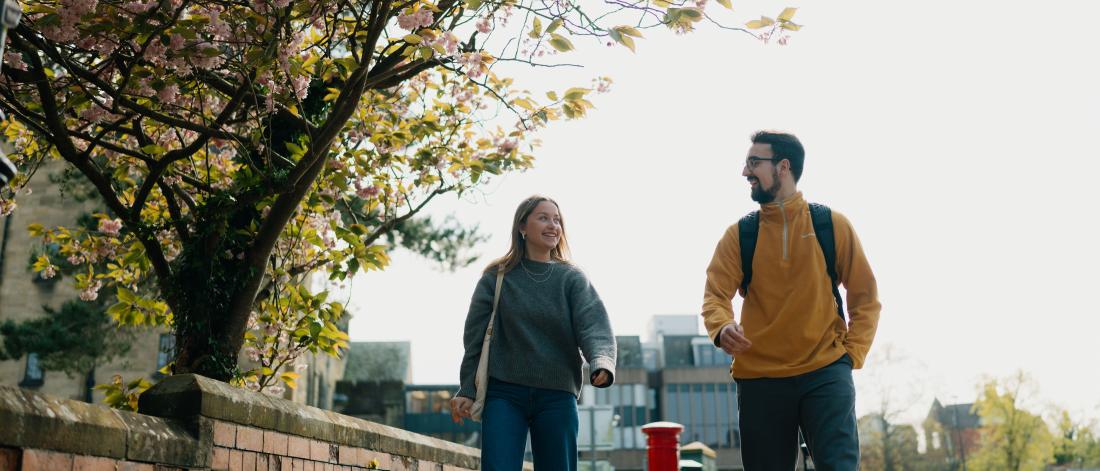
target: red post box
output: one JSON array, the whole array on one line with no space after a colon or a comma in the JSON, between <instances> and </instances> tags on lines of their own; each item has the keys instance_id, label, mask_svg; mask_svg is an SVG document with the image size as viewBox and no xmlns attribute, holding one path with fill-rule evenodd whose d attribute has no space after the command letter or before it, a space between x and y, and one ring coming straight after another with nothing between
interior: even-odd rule
<instances>
[{"instance_id":1,"label":"red post box","mask_svg":"<svg viewBox=\"0 0 1100 471\"><path fill-rule=\"evenodd\" d=\"M642 432L647 435L647 443L648 471L679 471L679 436L684 427L680 424L669 422L653 422L642 427Z\"/></svg>"}]
</instances>

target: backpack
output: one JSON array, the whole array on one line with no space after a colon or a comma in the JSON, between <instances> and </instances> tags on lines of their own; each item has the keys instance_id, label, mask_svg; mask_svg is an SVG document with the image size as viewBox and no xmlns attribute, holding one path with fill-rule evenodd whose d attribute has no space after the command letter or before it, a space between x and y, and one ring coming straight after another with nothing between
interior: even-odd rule
<instances>
[{"instance_id":1,"label":"backpack","mask_svg":"<svg viewBox=\"0 0 1100 471\"><path fill-rule=\"evenodd\" d=\"M816 238L822 250L831 284L839 316L844 319L843 301L838 288L838 277L836 269L836 254L834 233L830 207L816 203L809 203L809 209ZM741 286L742 292L747 295L749 284L752 278L752 262L757 240L759 225L759 209L743 217L738 223L740 244L741 265L744 276Z\"/></svg>"}]
</instances>

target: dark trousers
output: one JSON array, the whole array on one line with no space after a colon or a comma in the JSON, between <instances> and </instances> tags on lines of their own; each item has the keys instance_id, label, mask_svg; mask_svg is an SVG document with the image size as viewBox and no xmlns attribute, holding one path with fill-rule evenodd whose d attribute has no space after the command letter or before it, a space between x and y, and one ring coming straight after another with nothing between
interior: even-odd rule
<instances>
[{"instance_id":1,"label":"dark trousers","mask_svg":"<svg viewBox=\"0 0 1100 471\"><path fill-rule=\"evenodd\" d=\"M740 428L742 440L741 452L745 471L790 471L795 468L798 452L798 432L801 427L817 471L856 471L859 467L859 448L855 407L855 391L852 375L852 361L845 355L833 363L814 371L792 377L737 380L737 394Z\"/></svg>"},{"instance_id":2,"label":"dark trousers","mask_svg":"<svg viewBox=\"0 0 1100 471\"><path fill-rule=\"evenodd\" d=\"M500 381L490 378L483 415L482 429L481 470L486 471L519 471L522 467L523 458L528 432L530 432L534 467L536 471L576 471L578 458L577 447L577 437L579 425L576 396L570 392L536 388Z\"/></svg>"}]
</instances>

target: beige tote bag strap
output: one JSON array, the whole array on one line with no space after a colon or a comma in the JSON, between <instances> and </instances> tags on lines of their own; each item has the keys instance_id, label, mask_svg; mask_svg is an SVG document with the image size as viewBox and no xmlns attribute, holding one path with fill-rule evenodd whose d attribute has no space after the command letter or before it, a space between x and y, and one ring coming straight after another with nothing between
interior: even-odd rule
<instances>
[{"instance_id":1,"label":"beige tote bag strap","mask_svg":"<svg viewBox=\"0 0 1100 471\"><path fill-rule=\"evenodd\" d=\"M479 362L475 377L476 393L476 398L471 410L471 415L474 420L480 421L485 402L488 385L488 366L489 352L497 308L499 301L504 274L503 270L499 270L497 276L492 310L483 341Z\"/></svg>"}]
</instances>

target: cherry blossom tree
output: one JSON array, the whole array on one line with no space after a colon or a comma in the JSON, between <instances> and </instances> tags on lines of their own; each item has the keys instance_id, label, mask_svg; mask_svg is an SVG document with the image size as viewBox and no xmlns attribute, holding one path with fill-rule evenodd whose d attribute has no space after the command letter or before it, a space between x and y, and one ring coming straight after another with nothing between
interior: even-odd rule
<instances>
[{"instance_id":1,"label":"cherry blossom tree","mask_svg":"<svg viewBox=\"0 0 1100 471\"><path fill-rule=\"evenodd\" d=\"M66 171L89 184L105 208L94 228L31 226L31 233L58 250L35 261L35 269L44 277L70 272L84 300L94 300L106 289L118 299L108 311L120 325L171 325L178 335L174 372L193 373L261 388L296 378L285 366L302 351L340 353L348 339L336 324L345 315L342 304L303 284L304 276L319 270L335 281L388 264L386 237L441 195L471 192L493 175L527 169L533 164L534 132L552 121L583 117L592 106L589 96L608 88L608 79L534 95L499 73L507 63L555 66L576 44L618 44L633 50L647 28L670 28L682 34L707 23L746 33L797 30L793 9L737 27L723 27L717 15L735 15L705 2L536 0L27 0L21 25L11 31L0 86L0 104L10 117L2 126L23 175L0 194L0 207L6 214L15 208L15 190L46 161L63 161ZM236 366L242 347L258 368L243 372Z\"/></svg>"}]
</instances>

